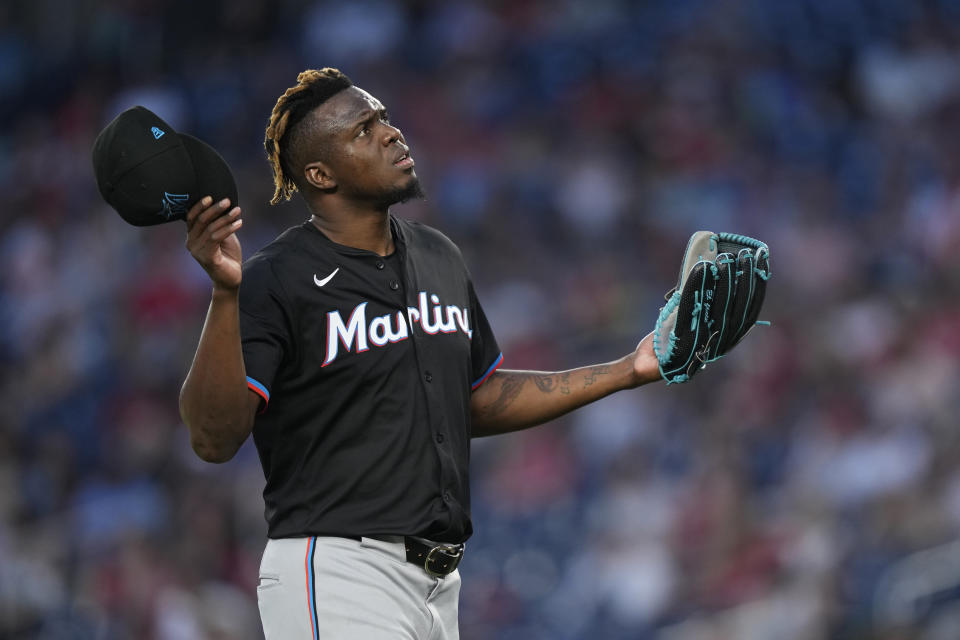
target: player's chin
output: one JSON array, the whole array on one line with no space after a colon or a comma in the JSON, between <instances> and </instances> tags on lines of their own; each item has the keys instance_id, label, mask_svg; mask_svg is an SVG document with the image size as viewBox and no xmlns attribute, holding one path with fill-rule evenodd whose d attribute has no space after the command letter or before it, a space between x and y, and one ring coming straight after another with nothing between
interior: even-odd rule
<instances>
[{"instance_id":1,"label":"player's chin","mask_svg":"<svg viewBox=\"0 0 960 640\"><path fill-rule=\"evenodd\" d=\"M392 205L406 202L414 199L425 198L425 194L419 181L415 175L409 175L400 180L395 181L389 186L385 186L377 193L376 202L378 206L383 206L388 207Z\"/></svg>"},{"instance_id":2,"label":"player's chin","mask_svg":"<svg viewBox=\"0 0 960 640\"><path fill-rule=\"evenodd\" d=\"M424 199L426 195L418 178L411 168L411 170L407 180L400 184L395 192L396 202L401 203L416 199Z\"/></svg>"},{"instance_id":3,"label":"player's chin","mask_svg":"<svg viewBox=\"0 0 960 640\"><path fill-rule=\"evenodd\" d=\"M398 181L398 184L405 188L412 182L418 182L419 180L414 167L409 168L401 171L401 176Z\"/></svg>"}]
</instances>

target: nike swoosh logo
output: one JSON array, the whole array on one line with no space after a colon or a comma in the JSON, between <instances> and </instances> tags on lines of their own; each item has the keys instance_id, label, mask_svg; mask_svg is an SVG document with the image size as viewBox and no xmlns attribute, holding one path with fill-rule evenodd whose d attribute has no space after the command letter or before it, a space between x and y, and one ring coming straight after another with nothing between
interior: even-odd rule
<instances>
[{"instance_id":1,"label":"nike swoosh logo","mask_svg":"<svg viewBox=\"0 0 960 640\"><path fill-rule=\"evenodd\" d=\"M326 285L339 271L339 267L326 277L322 279L318 278L316 274L314 274L314 282L318 287L322 287Z\"/></svg>"}]
</instances>

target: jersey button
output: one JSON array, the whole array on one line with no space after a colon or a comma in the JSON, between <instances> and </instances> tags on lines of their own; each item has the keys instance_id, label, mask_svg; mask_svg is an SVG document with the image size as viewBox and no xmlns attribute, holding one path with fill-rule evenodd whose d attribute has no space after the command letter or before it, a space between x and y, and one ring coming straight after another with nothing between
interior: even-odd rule
<instances>
[{"instance_id":1,"label":"jersey button","mask_svg":"<svg viewBox=\"0 0 960 640\"><path fill-rule=\"evenodd\" d=\"M391 290L395 291L399 290L400 286L399 282L395 280L394 280L389 283L389 285Z\"/></svg>"},{"instance_id":2,"label":"jersey button","mask_svg":"<svg viewBox=\"0 0 960 640\"><path fill-rule=\"evenodd\" d=\"M385 267L385 263L382 261L378 260L376 263L376 268L379 270L383 270Z\"/></svg>"},{"instance_id":3,"label":"jersey button","mask_svg":"<svg viewBox=\"0 0 960 640\"><path fill-rule=\"evenodd\" d=\"M424 377L425 381L428 383L432 382L433 376L432 378L432 374L428 371L426 371Z\"/></svg>"},{"instance_id":4,"label":"jersey button","mask_svg":"<svg viewBox=\"0 0 960 640\"><path fill-rule=\"evenodd\" d=\"M452 501L452 497L450 493L446 491L445 491L442 496L443 502L448 503Z\"/></svg>"},{"instance_id":5,"label":"jersey button","mask_svg":"<svg viewBox=\"0 0 960 640\"><path fill-rule=\"evenodd\" d=\"M437 433L435 439L438 444L442 444L444 441L444 435L441 433Z\"/></svg>"}]
</instances>

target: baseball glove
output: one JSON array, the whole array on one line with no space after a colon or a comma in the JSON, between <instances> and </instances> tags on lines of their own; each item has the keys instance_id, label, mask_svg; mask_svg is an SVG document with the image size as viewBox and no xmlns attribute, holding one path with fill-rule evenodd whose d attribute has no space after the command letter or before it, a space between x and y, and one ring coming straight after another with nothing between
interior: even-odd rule
<instances>
[{"instance_id":1,"label":"baseball glove","mask_svg":"<svg viewBox=\"0 0 960 640\"><path fill-rule=\"evenodd\" d=\"M756 323L765 295L766 283L770 276L769 249L766 243L738 234L697 231L690 238L682 263L677 286L665 295L666 303L661 309L654 330L654 349L662 376L668 384L685 382L708 363L720 358L736 345Z\"/></svg>"}]
</instances>

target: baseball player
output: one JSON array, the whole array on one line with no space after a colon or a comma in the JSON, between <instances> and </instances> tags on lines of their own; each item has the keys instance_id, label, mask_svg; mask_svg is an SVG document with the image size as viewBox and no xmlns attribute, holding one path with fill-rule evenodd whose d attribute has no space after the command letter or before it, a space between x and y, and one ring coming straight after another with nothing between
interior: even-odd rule
<instances>
[{"instance_id":1,"label":"baseball player","mask_svg":"<svg viewBox=\"0 0 960 640\"><path fill-rule=\"evenodd\" d=\"M510 371L500 368L503 358L458 248L437 230L393 216L390 206L421 195L414 158L383 104L334 68L304 71L275 103L264 141L275 178L274 204L298 192L306 203L310 219L286 231L243 264L237 233L242 224L240 209L227 200L202 199L187 215L187 248L212 279L212 298L194 359L181 391L180 406L196 455L209 462L227 462L252 432L266 480L264 495L268 537L260 569L258 604L267 639L335 638L444 640L458 637L459 562L472 531L468 471L471 438L511 432L541 424L609 394L661 379L650 335L633 352L614 362L561 372Z\"/></svg>"}]
</instances>

